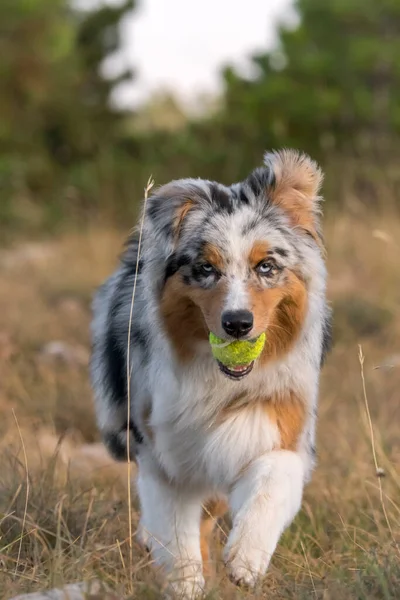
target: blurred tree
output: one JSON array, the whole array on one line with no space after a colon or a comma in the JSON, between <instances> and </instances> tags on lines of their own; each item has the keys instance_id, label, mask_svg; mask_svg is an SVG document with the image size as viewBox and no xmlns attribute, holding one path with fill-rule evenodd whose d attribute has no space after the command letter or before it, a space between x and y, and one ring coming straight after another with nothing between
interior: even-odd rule
<instances>
[{"instance_id":1,"label":"blurred tree","mask_svg":"<svg viewBox=\"0 0 400 600\"><path fill-rule=\"evenodd\" d=\"M187 116L183 108L173 94L167 91L161 91L153 95L136 113L130 120L130 130L134 132L167 131L176 131L185 127L187 120Z\"/></svg>"},{"instance_id":2,"label":"blurred tree","mask_svg":"<svg viewBox=\"0 0 400 600\"><path fill-rule=\"evenodd\" d=\"M56 165L65 166L100 152L109 143L116 131L116 123L120 116L110 110L108 100L111 92L121 80L132 76L129 71L116 78L105 79L101 74L101 66L106 56L118 49L120 41L119 24L124 15L134 8L134 0L126 0L117 6L103 6L88 12L78 11L66 0L1 0L0 5L0 184L3 189L1 201L3 212L8 199L5 189L15 192L15 188L44 191L54 186L54 178L61 177Z\"/></svg>"},{"instance_id":3,"label":"blurred tree","mask_svg":"<svg viewBox=\"0 0 400 600\"><path fill-rule=\"evenodd\" d=\"M159 184L174 177L199 176L230 182L243 178L259 162L265 149L288 146L304 149L327 166L329 195L336 200L343 196L367 199L374 203L383 194L397 198L400 187L400 172L397 162L400 121L400 0L294 0L299 19L296 28L279 27L277 48L252 57L254 77L247 79L228 67L223 74L224 92L209 112L187 122L179 104L169 96L156 97L136 115L125 115L112 110L109 98L117 83L133 76L129 71L107 80L102 69L106 57L119 49L119 24L124 15L135 7L135 0L122 0L119 4L101 5L90 11L79 11L67 0L0 0L0 218L10 213L33 223L32 205L44 207L55 217L74 214L106 212L125 221L128 214L134 214L144 186L151 173Z\"/></svg>"},{"instance_id":4,"label":"blurred tree","mask_svg":"<svg viewBox=\"0 0 400 600\"><path fill-rule=\"evenodd\" d=\"M295 28L279 27L279 45L272 51L254 56L252 60L257 76L248 80L229 67L223 72L225 87L223 108L213 120L214 135L221 137L231 150L225 160L237 163L239 173L244 173L263 149L285 145L302 147L318 157L334 152L351 151L356 153L377 152L388 154L384 151L400 130L400 47L400 0L393 0L297 0L295 6L299 16L299 25ZM242 146L240 153L235 143L239 138Z\"/></svg>"}]
</instances>

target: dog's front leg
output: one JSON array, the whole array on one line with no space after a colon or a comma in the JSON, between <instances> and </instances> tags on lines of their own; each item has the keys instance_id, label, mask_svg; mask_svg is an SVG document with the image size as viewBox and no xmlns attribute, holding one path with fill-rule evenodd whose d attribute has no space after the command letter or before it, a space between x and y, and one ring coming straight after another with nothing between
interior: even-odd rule
<instances>
[{"instance_id":1,"label":"dog's front leg","mask_svg":"<svg viewBox=\"0 0 400 600\"><path fill-rule=\"evenodd\" d=\"M169 587L178 598L190 599L197 597L202 594L204 587L200 543L201 497L192 494L188 491L176 488L167 481L150 458L139 459L138 489L141 507L141 515L139 536L151 552L154 560L158 565L162 566L168 577Z\"/></svg>"},{"instance_id":2,"label":"dog's front leg","mask_svg":"<svg viewBox=\"0 0 400 600\"><path fill-rule=\"evenodd\" d=\"M304 475L304 466L302 458L296 453L282 450L263 455L249 465L234 487L230 496L230 501L233 519L233 527L225 551L225 558L231 578L238 584L254 586L258 578L265 573L282 532L290 523L300 508L302 496Z\"/></svg>"}]
</instances>

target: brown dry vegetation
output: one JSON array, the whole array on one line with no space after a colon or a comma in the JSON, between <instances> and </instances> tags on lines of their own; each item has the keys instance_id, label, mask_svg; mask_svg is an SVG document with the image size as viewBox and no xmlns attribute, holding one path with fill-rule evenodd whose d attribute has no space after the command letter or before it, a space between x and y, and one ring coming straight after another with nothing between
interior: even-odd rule
<instances>
[{"instance_id":1,"label":"brown dry vegetation","mask_svg":"<svg viewBox=\"0 0 400 600\"><path fill-rule=\"evenodd\" d=\"M124 236L115 231L102 229L70 234L54 242L21 246L0 252L0 522L0 599L69 582L100 578L122 598L158 598L160 593L148 558L133 541L131 558L129 548L126 467L113 464L98 445L87 368L89 341L90 299L94 287L112 270ZM222 523L215 536L214 553L218 562L218 577L208 598L249 598L392 599L400 597L400 494L400 266L399 257L400 223L397 217L373 218L361 212L354 216L330 216L326 225L330 277L329 294L335 310L335 346L323 371L318 438L319 464L312 481L306 490L302 511L282 539L261 589L254 593L237 590L227 581L220 560L227 524ZM385 476L378 479L375 468L360 369L358 344L362 344L366 390L372 420L377 461ZM72 349L69 356L57 360L42 350L51 341L63 341ZM133 531L137 523L137 513L133 511Z\"/></svg>"}]
</instances>

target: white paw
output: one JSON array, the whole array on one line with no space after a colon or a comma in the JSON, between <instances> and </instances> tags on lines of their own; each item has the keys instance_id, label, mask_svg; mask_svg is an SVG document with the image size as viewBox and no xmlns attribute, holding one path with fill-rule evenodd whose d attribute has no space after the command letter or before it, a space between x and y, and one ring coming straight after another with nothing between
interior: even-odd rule
<instances>
[{"instance_id":1,"label":"white paw","mask_svg":"<svg viewBox=\"0 0 400 600\"><path fill-rule=\"evenodd\" d=\"M204 595L205 581L201 574L197 574L197 575L189 577L184 576L180 579L174 578L174 581L170 580L167 591L166 598L173 600L196 600Z\"/></svg>"},{"instance_id":2,"label":"white paw","mask_svg":"<svg viewBox=\"0 0 400 600\"><path fill-rule=\"evenodd\" d=\"M237 585L241 586L254 587L261 577L265 575L271 559L271 553L266 548L260 547L260 540L252 540L249 538L241 542L231 543L229 541L224 553L224 558L230 579Z\"/></svg>"}]
</instances>

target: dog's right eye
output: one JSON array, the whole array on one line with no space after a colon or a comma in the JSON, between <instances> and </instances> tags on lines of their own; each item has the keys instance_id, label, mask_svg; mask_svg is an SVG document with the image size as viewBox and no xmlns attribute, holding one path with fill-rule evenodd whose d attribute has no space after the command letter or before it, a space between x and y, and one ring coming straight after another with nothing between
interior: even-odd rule
<instances>
[{"instance_id":1,"label":"dog's right eye","mask_svg":"<svg viewBox=\"0 0 400 600\"><path fill-rule=\"evenodd\" d=\"M213 266L209 263L205 263L200 266L201 270L205 275L209 275L215 272L215 270Z\"/></svg>"}]
</instances>

